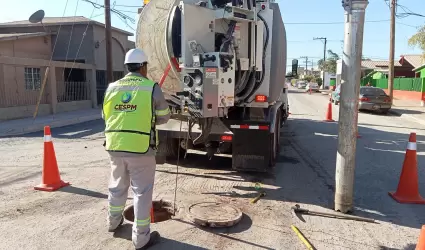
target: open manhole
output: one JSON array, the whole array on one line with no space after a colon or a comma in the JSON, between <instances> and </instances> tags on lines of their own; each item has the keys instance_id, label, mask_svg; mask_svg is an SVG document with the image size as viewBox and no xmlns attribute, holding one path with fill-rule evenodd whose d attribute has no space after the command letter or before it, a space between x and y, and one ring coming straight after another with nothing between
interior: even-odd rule
<instances>
[{"instance_id":1,"label":"open manhole","mask_svg":"<svg viewBox=\"0 0 425 250\"><path fill-rule=\"evenodd\" d=\"M153 201L154 219L154 223L161 222L168 220L173 216L174 212L173 203L161 200L159 201ZM131 205L124 209L123 215L124 219L127 223L133 224L134 220L134 207L135 206Z\"/></svg>"},{"instance_id":2,"label":"open manhole","mask_svg":"<svg viewBox=\"0 0 425 250\"><path fill-rule=\"evenodd\" d=\"M229 204L225 204L217 202L201 202L190 205L187 211L187 215L190 220L194 223L201 226L214 227L230 227L236 225L242 218L243 214L241 210Z\"/></svg>"}]
</instances>

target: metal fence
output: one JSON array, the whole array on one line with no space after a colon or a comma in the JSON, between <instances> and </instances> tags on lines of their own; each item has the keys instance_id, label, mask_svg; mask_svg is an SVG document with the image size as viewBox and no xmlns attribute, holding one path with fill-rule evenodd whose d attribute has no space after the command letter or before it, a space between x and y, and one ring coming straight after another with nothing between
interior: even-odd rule
<instances>
[{"instance_id":1,"label":"metal fence","mask_svg":"<svg viewBox=\"0 0 425 250\"><path fill-rule=\"evenodd\" d=\"M57 82L57 98L58 102L67 102L78 101L91 100L91 93L90 86L89 82Z\"/></svg>"},{"instance_id":2,"label":"metal fence","mask_svg":"<svg viewBox=\"0 0 425 250\"><path fill-rule=\"evenodd\" d=\"M423 87L425 84L425 78L395 78L394 81L394 90L410 91L421 92L424 88ZM388 89L388 79L362 79L361 84L361 86L365 86L368 82L372 86L384 89Z\"/></svg>"}]
</instances>

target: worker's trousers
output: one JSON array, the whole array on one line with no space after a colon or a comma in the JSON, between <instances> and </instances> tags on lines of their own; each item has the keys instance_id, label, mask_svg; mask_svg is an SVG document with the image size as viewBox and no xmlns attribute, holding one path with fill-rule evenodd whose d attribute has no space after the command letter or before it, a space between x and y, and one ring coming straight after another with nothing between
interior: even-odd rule
<instances>
[{"instance_id":1,"label":"worker's trousers","mask_svg":"<svg viewBox=\"0 0 425 250\"><path fill-rule=\"evenodd\" d=\"M147 156L124 157L119 157L111 156L111 174L109 186L109 207L108 218L109 228L114 229L119 226L122 218L122 214L127 199L130 183L133 191L134 217L134 221L132 233L132 237L133 243L136 249L144 246L150 240L150 211L152 204L153 189L156 165L155 156Z\"/></svg>"}]
</instances>

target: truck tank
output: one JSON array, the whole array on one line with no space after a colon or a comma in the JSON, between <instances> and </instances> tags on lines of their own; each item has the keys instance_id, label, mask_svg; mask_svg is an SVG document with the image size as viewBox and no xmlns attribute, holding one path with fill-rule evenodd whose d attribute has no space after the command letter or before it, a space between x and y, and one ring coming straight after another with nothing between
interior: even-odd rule
<instances>
[{"instance_id":1,"label":"truck tank","mask_svg":"<svg viewBox=\"0 0 425 250\"><path fill-rule=\"evenodd\" d=\"M173 18L173 7L178 5L181 0L151 0L149 4L145 5L139 16L136 33L136 47L141 48L146 52L149 58L148 71L148 77L153 80L158 82L169 64L172 56L168 28ZM269 36L268 47L265 54L266 58L264 84L257 89L256 93L268 95L268 102L271 103L279 99L281 93L285 85L286 61L287 57L286 44L286 33L279 7L277 3L270 3L270 9L273 10L273 15L267 15L267 12L262 14L269 28ZM177 92L181 91L180 78L179 73L173 63L171 63L172 67L162 86L163 91L168 99ZM196 4L200 0L184 0L185 3Z\"/></svg>"}]
</instances>

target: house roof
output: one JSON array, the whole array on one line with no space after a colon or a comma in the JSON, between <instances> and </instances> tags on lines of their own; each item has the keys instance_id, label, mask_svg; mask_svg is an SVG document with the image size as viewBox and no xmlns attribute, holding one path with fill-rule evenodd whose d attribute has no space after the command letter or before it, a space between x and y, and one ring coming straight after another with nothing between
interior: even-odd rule
<instances>
[{"instance_id":1,"label":"house roof","mask_svg":"<svg viewBox=\"0 0 425 250\"><path fill-rule=\"evenodd\" d=\"M4 34L0 34L0 41L15 40L28 38L44 36L49 35L49 33L43 32L37 32L35 33L16 33Z\"/></svg>"},{"instance_id":2,"label":"house roof","mask_svg":"<svg viewBox=\"0 0 425 250\"><path fill-rule=\"evenodd\" d=\"M70 16L68 17L45 17L43 20L43 24L45 26L69 25L76 24L86 24L90 22L91 22L96 25L104 27L105 24L98 22L82 16ZM2 23L0 23L0 28L19 27L38 27L43 25L39 23L32 23L27 20L22 20L24 21L17 21ZM124 30L112 27L113 30L126 34L133 37L133 33L128 32Z\"/></svg>"},{"instance_id":3,"label":"house roof","mask_svg":"<svg viewBox=\"0 0 425 250\"><path fill-rule=\"evenodd\" d=\"M363 69L377 69L388 68L389 66L389 61L379 61L365 60L361 62L361 65ZM400 62L395 61L394 64L394 66L402 66L400 63Z\"/></svg>"},{"instance_id":4,"label":"house roof","mask_svg":"<svg viewBox=\"0 0 425 250\"><path fill-rule=\"evenodd\" d=\"M419 68L425 64L425 61L423 56L421 55L402 55L400 59L400 61L404 59L403 58L414 67L413 71L414 71L418 68Z\"/></svg>"}]
</instances>

